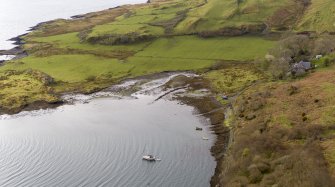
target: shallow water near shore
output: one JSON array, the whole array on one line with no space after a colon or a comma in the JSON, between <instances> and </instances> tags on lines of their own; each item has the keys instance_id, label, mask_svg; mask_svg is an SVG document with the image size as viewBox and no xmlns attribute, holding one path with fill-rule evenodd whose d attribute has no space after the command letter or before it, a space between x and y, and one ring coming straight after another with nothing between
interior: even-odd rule
<instances>
[{"instance_id":1,"label":"shallow water near shore","mask_svg":"<svg viewBox=\"0 0 335 187\"><path fill-rule=\"evenodd\" d=\"M159 94L158 86L168 79L153 81L145 84L139 91L126 97L121 97L116 94L94 94L98 98L83 96L72 96L74 105L66 105L56 109L22 113L18 115L1 117L0 126L0 186L137 186L169 186L202 187L209 186L210 179L214 172L216 164L209 151L215 140L215 135L211 134L204 118L194 116L194 108L185 105L181 105L176 101L161 100L155 101ZM152 154L159 157L162 161L152 162L143 161L142 156L146 154ZM194 131L197 126L204 127L204 132ZM202 139L203 136L209 137L207 141ZM132 82L123 85L132 86Z\"/></svg>"}]
</instances>

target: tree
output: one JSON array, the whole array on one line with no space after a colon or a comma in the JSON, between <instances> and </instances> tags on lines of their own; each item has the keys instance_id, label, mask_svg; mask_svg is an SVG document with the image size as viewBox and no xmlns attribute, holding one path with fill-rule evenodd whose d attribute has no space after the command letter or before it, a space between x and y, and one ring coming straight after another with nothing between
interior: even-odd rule
<instances>
[{"instance_id":1,"label":"tree","mask_svg":"<svg viewBox=\"0 0 335 187\"><path fill-rule=\"evenodd\" d=\"M288 73L290 69L290 65L288 61L284 58L278 58L271 61L269 63L269 70L272 75L275 79L283 79L285 78L287 73Z\"/></svg>"},{"instance_id":2,"label":"tree","mask_svg":"<svg viewBox=\"0 0 335 187\"><path fill-rule=\"evenodd\" d=\"M334 36L328 35L330 34L326 34L319 37L319 38L315 40L314 45L313 51L312 52L313 56L318 55L325 55L331 53L335 51L335 40Z\"/></svg>"},{"instance_id":3,"label":"tree","mask_svg":"<svg viewBox=\"0 0 335 187\"><path fill-rule=\"evenodd\" d=\"M304 35L286 35L283 39L279 41L276 47L270 51L270 56L271 54L274 58L269 62L269 70L271 74L272 74L274 78L283 79L286 77L287 73L289 73L291 65L296 62L298 62L301 60L305 60L309 58L310 52L310 39L308 36Z\"/></svg>"}]
</instances>

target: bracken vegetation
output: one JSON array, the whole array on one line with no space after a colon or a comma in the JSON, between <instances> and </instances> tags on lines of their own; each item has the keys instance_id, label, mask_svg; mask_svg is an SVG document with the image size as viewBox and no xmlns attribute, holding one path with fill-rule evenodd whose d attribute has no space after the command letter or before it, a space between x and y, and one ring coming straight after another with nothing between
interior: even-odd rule
<instances>
[{"instance_id":1,"label":"bracken vegetation","mask_svg":"<svg viewBox=\"0 0 335 187\"><path fill-rule=\"evenodd\" d=\"M257 184L257 186L333 186L334 182L334 150L332 146L334 142L334 118L333 114L334 100L332 91L335 85L333 76L334 68L317 72L304 79L291 82L281 82L261 84L249 89L240 96L234 104L234 114L236 115L234 135L234 144L230 147L228 156L222 166L224 169L221 175L221 183L225 186L245 186L251 184Z\"/></svg>"}]
</instances>

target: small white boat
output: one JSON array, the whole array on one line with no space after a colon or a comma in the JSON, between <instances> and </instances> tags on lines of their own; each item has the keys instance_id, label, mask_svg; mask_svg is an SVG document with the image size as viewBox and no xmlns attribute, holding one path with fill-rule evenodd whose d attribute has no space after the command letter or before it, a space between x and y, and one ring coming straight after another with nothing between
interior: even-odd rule
<instances>
[{"instance_id":1,"label":"small white boat","mask_svg":"<svg viewBox=\"0 0 335 187\"><path fill-rule=\"evenodd\" d=\"M206 137L202 137L203 140L208 140L210 139Z\"/></svg>"},{"instance_id":2,"label":"small white boat","mask_svg":"<svg viewBox=\"0 0 335 187\"><path fill-rule=\"evenodd\" d=\"M146 155L142 157L144 159L142 160L151 161L155 161L159 160L157 159L152 155Z\"/></svg>"}]
</instances>

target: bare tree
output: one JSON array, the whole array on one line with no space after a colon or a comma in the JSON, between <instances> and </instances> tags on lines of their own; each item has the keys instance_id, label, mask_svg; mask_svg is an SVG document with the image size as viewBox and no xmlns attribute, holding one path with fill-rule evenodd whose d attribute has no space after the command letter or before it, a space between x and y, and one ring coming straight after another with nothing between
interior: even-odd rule
<instances>
[{"instance_id":1,"label":"bare tree","mask_svg":"<svg viewBox=\"0 0 335 187\"><path fill-rule=\"evenodd\" d=\"M270 73L274 76L274 78L282 79L286 77L286 75L289 71L292 64L301 60L306 60L310 58L310 52L311 42L309 37L305 35L288 35L283 38L283 39L279 41L276 47L270 51L270 54L274 57L269 63L269 69Z\"/></svg>"},{"instance_id":2,"label":"bare tree","mask_svg":"<svg viewBox=\"0 0 335 187\"><path fill-rule=\"evenodd\" d=\"M317 55L325 55L331 53L335 51L335 40L334 36L328 35L330 34L326 34L319 37L319 38L315 40L313 47L312 53L314 56Z\"/></svg>"}]
</instances>

